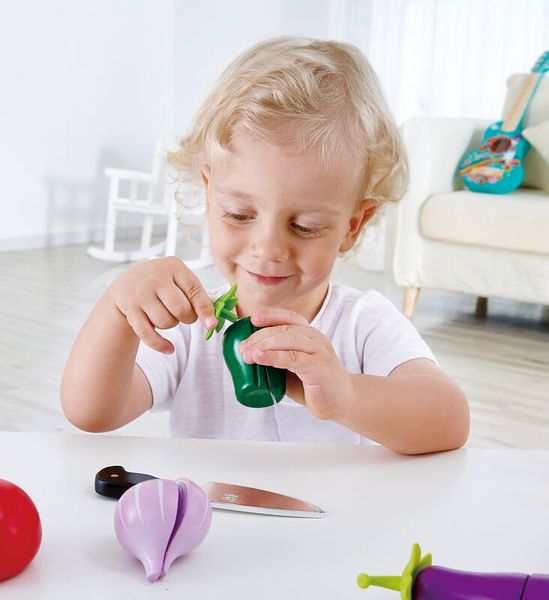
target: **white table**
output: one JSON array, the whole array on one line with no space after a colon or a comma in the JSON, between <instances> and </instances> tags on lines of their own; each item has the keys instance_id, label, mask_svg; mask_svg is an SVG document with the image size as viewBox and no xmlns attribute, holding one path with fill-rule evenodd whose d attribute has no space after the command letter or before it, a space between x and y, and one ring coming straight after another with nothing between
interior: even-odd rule
<instances>
[{"instance_id":1,"label":"white table","mask_svg":"<svg viewBox=\"0 0 549 600\"><path fill-rule=\"evenodd\" d=\"M34 499L43 520L43 543L38 555L22 574L0 584L1 600L49 598L142 598L161 597L200 600L236 598L243 599L362 598L399 600L395 592L359 589L354 582L358 573L399 574L408 558L411 542L418 541L424 550L433 552L434 563L460 569L549 573L549 452L471 449L420 457L402 457L382 448L342 446L238 442L83 435L0 433L0 477L20 485ZM175 562L165 577L154 584L147 583L141 565L121 548L113 532L114 501L96 495L93 489L94 474L101 468L113 464L167 478L188 477L199 483L216 480L260 487L296 496L321 506L328 513L324 519L293 519L215 510L211 530L203 544L190 555Z\"/></svg>"}]
</instances>

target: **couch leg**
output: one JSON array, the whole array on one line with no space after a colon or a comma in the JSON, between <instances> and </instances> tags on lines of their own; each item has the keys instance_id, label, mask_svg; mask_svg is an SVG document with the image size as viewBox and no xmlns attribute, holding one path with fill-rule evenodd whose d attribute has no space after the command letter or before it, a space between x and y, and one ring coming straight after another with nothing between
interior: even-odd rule
<instances>
[{"instance_id":1,"label":"couch leg","mask_svg":"<svg viewBox=\"0 0 549 600\"><path fill-rule=\"evenodd\" d=\"M475 311L475 317L479 319L484 319L487 317L488 309L488 297L477 297Z\"/></svg>"},{"instance_id":2,"label":"couch leg","mask_svg":"<svg viewBox=\"0 0 549 600\"><path fill-rule=\"evenodd\" d=\"M412 288L405 288L404 292L403 307L403 313L407 318L412 319L414 311L417 301L420 290L420 288Z\"/></svg>"}]
</instances>

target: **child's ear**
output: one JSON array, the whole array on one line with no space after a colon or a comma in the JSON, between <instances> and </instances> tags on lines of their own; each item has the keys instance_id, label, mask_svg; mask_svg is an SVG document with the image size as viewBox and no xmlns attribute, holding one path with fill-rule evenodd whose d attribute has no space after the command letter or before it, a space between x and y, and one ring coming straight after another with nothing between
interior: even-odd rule
<instances>
[{"instance_id":1,"label":"child's ear","mask_svg":"<svg viewBox=\"0 0 549 600\"><path fill-rule=\"evenodd\" d=\"M209 184L211 173L211 169L209 165L204 165L201 170L201 177L204 188L206 202L206 206L209 207Z\"/></svg>"},{"instance_id":2,"label":"child's ear","mask_svg":"<svg viewBox=\"0 0 549 600\"><path fill-rule=\"evenodd\" d=\"M369 199L365 199L360 202L358 207L351 216L348 223L348 229L338 251L345 252L351 249L355 243L360 233L367 222L373 218L379 207L379 203L377 200Z\"/></svg>"},{"instance_id":3,"label":"child's ear","mask_svg":"<svg viewBox=\"0 0 549 600\"><path fill-rule=\"evenodd\" d=\"M211 169L209 165L204 165L201 170L201 175L202 181L205 187L206 188L207 188L209 181L211 173Z\"/></svg>"}]
</instances>

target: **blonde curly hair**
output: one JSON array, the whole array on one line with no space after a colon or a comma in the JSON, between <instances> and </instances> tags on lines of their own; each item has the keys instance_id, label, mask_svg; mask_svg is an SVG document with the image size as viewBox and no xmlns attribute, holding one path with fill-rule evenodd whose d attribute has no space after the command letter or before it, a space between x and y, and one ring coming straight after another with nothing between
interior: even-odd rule
<instances>
[{"instance_id":1,"label":"blonde curly hair","mask_svg":"<svg viewBox=\"0 0 549 600\"><path fill-rule=\"evenodd\" d=\"M407 160L400 136L381 91L377 77L366 58L355 46L339 42L290 37L266 40L254 46L236 58L224 71L199 109L186 136L181 139L178 150L168 154L168 161L181 181L191 183L200 180L202 168L230 155L232 134L238 126L268 143L286 142L289 128L292 142L300 150L315 149L327 166L336 157L352 155L358 159L363 168L362 198L374 199L381 203L399 200L405 191L407 180Z\"/></svg>"}]
</instances>

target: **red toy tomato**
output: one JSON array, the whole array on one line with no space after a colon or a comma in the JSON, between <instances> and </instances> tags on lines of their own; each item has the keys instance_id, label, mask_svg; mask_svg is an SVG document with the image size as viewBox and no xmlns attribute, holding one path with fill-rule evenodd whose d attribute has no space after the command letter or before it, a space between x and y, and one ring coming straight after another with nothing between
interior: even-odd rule
<instances>
[{"instance_id":1,"label":"red toy tomato","mask_svg":"<svg viewBox=\"0 0 549 600\"><path fill-rule=\"evenodd\" d=\"M20 488L11 482L0 479L0 581L14 576L21 572L32 560L38 551L41 541L42 533L40 517L35 505L29 496Z\"/></svg>"}]
</instances>

